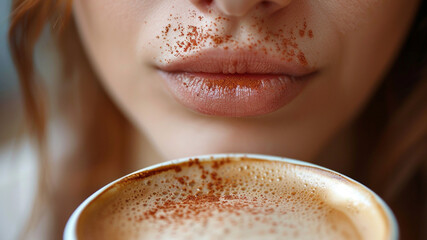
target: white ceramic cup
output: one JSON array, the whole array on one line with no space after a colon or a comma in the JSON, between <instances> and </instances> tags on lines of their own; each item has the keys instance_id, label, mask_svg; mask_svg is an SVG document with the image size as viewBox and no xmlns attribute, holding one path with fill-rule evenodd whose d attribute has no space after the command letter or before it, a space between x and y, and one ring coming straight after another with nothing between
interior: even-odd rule
<instances>
[{"instance_id":1,"label":"white ceramic cup","mask_svg":"<svg viewBox=\"0 0 427 240\"><path fill-rule=\"evenodd\" d=\"M389 240L398 240L399 232L397 222L395 217L390 209L383 200L372 191L360 183L335 171L313 164L297 160L272 156L255 154L214 154L210 155L206 155L183 158L158 164L139 170L114 181L100 189L89 197L76 209L67 222L63 236L65 240L78 240L77 233L77 227L79 218L86 207L90 204L96 201L97 197L112 186L118 184L121 180L129 177L133 175L155 170L159 168L163 168L166 166L184 163L196 158L202 161L212 161L217 159L232 158L244 158L283 162L285 164L290 164L315 168L329 174L324 174L325 178L333 178L333 176L338 176L347 180L353 186L356 191L362 191L371 195L376 203L375 205L379 212L380 210L384 216L384 223L389 231Z\"/></svg>"}]
</instances>

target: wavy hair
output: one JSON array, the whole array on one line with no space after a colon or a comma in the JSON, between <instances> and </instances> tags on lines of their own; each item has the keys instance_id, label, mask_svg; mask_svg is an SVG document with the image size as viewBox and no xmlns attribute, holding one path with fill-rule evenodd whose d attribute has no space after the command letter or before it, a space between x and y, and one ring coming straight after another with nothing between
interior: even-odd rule
<instances>
[{"instance_id":1,"label":"wavy hair","mask_svg":"<svg viewBox=\"0 0 427 240\"><path fill-rule=\"evenodd\" d=\"M9 42L12 56L18 73L24 106L27 127L37 147L39 166L38 192L27 228L23 231L22 238L26 238L31 230L35 228L44 208L48 204L53 207L54 227L53 239L60 239L66 221L72 211L81 201L103 185L123 175L129 171L128 165L132 150L131 126L128 121L114 104L100 85L83 50L71 12L71 0L13 0L12 5L9 33ZM34 49L41 33L49 29L61 58L61 65L60 86L57 91L60 110L79 139L73 153L67 157L60 173L61 179L54 179L51 175L51 163L48 149L47 138L48 124L50 111L48 95L42 80L34 64Z\"/></svg>"}]
</instances>

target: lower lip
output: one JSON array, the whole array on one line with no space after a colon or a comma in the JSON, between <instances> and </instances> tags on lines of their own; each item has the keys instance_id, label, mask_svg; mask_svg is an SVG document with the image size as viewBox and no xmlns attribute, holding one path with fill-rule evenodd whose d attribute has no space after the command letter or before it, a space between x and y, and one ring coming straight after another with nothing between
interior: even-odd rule
<instances>
[{"instance_id":1,"label":"lower lip","mask_svg":"<svg viewBox=\"0 0 427 240\"><path fill-rule=\"evenodd\" d=\"M266 74L231 74L172 72L159 71L166 81L168 88L174 97L183 105L192 110L203 114L216 116L239 117L244 117L261 115L273 112L288 104L302 91L308 80L308 76L302 77L291 77L286 75Z\"/></svg>"}]
</instances>

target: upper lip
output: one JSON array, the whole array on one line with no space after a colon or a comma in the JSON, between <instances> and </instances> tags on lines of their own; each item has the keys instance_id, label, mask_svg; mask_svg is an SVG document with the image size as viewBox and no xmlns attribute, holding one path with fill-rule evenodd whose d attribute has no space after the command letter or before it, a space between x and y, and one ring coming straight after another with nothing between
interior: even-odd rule
<instances>
[{"instance_id":1,"label":"upper lip","mask_svg":"<svg viewBox=\"0 0 427 240\"><path fill-rule=\"evenodd\" d=\"M291 61L281 60L280 57L273 56L272 54L267 55L263 53L252 51L239 50L239 51L220 49L211 49L207 50L203 50L184 56L175 58L158 65L160 70L168 72L183 72L200 73L223 74L264 74L285 75L295 77L301 77L313 73L314 69L309 66L305 66L295 61Z\"/></svg>"}]
</instances>

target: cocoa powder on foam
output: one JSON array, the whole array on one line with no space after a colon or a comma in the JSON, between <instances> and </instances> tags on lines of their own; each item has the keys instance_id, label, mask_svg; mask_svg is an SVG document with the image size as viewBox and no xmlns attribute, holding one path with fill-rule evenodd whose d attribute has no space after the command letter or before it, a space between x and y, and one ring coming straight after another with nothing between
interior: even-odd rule
<instances>
[{"instance_id":1,"label":"cocoa powder on foam","mask_svg":"<svg viewBox=\"0 0 427 240\"><path fill-rule=\"evenodd\" d=\"M312 177L317 171L308 171L301 166L253 159L229 159L202 162L197 159L182 164L169 166L135 175L124 179L105 191L84 210L79 220L77 230L79 239L217 239L221 238L268 239L279 239L285 237L296 239L363 239L374 235L362 231L365 227L352 221L361 219L360 212L330 204L326 183L315 181L322 176ZM335 181L346 181L343 179L335 179Z\"/></svg>"}]
</instances>

